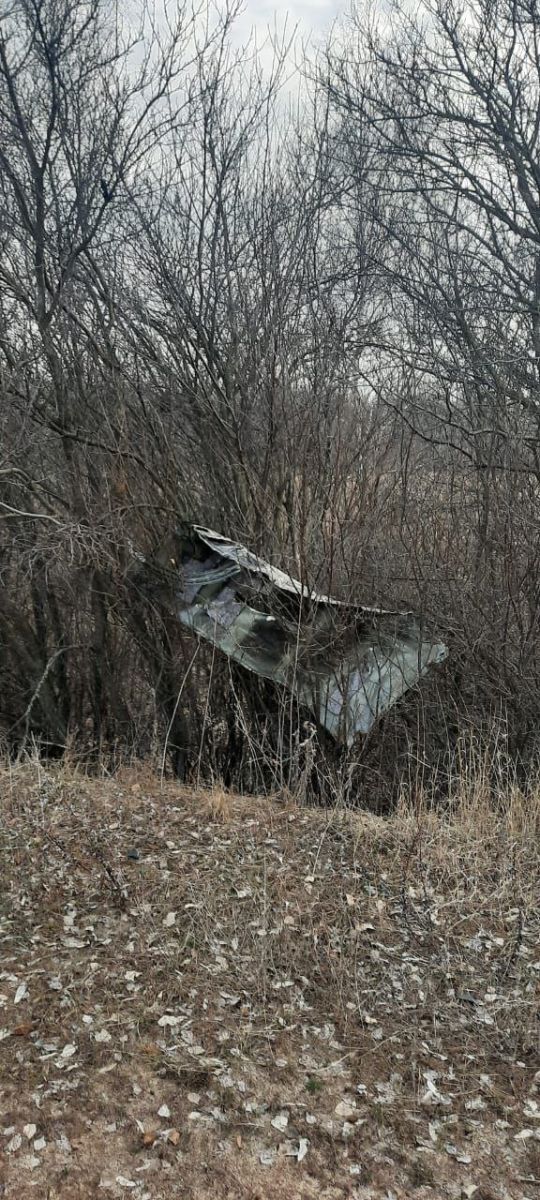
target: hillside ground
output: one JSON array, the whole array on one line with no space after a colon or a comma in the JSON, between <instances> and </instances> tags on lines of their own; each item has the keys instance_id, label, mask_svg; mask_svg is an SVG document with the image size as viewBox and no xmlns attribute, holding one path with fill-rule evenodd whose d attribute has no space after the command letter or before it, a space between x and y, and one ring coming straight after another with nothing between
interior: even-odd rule
<instances>
[{"instance_id":1,"label":"hillside ground","mask_svg":"<svg viewBox=\"0 0 540 1200\"><path fill-rule=\"evenodd\" d=\"M540 803L537 790L493 796L487 787L470 781L444 816L434 816L420 796L387 819L348 811L305 808L281 796L261 799L188 791L135 767L103 780L31 763L1 772L0 1013L0 1196L16 1200L84 1200L132 1196L137 1200L389 1200L475 1197L479 1200L536 1200L540 1195L540 1066L538 1004L540 988Z\"/></svg>"}]
</instances>

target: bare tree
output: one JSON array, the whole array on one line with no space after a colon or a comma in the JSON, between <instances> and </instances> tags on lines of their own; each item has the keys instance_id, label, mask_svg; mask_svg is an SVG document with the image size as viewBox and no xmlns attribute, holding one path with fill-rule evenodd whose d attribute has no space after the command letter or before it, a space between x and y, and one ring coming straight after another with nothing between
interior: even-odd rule
<instances>
[{"instance_id":1,"label":"bare tree","mask_svg":"<svg viewBox=\"0 0 540 1200\"><path fill-rule=\"evenodd\" d=\"M540 197L537 152L540 134L539 15L533 0L476 0L463 11L449 0L429 0L413 19L404 3L379 30L359 14L306 75L296 107L284 101L288 45L277 47L273 69L264 71L253 49L233 50L234 4L215 13L206 5L155 24L149 8L124 29L104 0L16 0L0 23L0 386L2 390L0 484L0 719L13 746L34 737L61 750L70 737L95 752L119 744L143 751L159 736L179 770L220 775L246 788L300 774L301 717L179 629L172 604L163 604L159 576L177 523L193 520L223 529L318 590L366 603L413 607L452 639L452 663L426 694L421 722L414 701L404 703L352 757L368 771L402 759L423 738L435 763L467 719L480 727L496 715L509 721L512 750L524 755L533 749L540 690L539 495ZM148 558L157 582L153 591L140 567Z\"/></svg>"},{"instance_id":2,"label":"bare tree","mask_svg":"<svg viewBox=\"0 0 540 1200\"><path fill-rule=\"evenodd\" d=\"M319 85L329 99L335 119L336 175L342 190L360 189L387 235L381 267L388 296L377 371L367 370L370 384L399 419L405 452L400 536L416 591L442 622L454 628L459 648L456 699L468 695L472 710L510 712L513 744L522 749L533 735L540 680L538 650L538 593L534 584L539 547L535 510L539 481L538 367L539 192L538 143L540 125L539 10L535 0L477 0L466 6L434 0L411 16L406 5L394 5L388 25L365 20L356 12L346 49L334 43L319 70ZM372 171L357 181L357 164L364 154L366 130L375 149Z\"/></svg>"},{"instance_id":3,"label":"bare tree","mask_svg":"<svg viewBox=\"0 0 540 1200\"><path fill-rule=\"evenodd\" d=\"M164 439L137 386L137 362L127 354L122 280L132 268L137 230L131 215L159 171L163 152L193 116L191 85L200 61L229 26L230 12L201 28L199 14L180 7L173 21L157 28L148 7L141 9L139 30L121 28L117 13L101 0L17 0L3 16L0 29L0 241L0 367L3 398L3 440L6 462L1 478L0 513L5 534L2 550L5 589L0 621L5 667L14 687L6 689L14 702L6 724L20 733L21 715L32 697L32 720L61 746L70 726L81 729L91 719L96 742L112 733L103 727L104 714L118 711L120 724L128 721L128 705L117 682L115 657L126 637L115 628L115 579L122 576L127 540L140 530L140 516L149 504L147 488L152 481L156 508L169 504L174 490ZM88 654L81 678L73 645ZM31 586L26 604L17 593ZM140 486L131 487L129 473L140 478Z\"/></svg>"}]
</instances>

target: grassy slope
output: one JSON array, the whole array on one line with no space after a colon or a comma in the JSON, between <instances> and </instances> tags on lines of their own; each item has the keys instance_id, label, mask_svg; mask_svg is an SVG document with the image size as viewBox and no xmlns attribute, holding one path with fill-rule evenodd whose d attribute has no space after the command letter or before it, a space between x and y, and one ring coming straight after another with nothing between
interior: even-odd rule
<instances>
[{"instance_id":1,"label":"grassy slope","mask_svg":"<svg viewBox=\"0 0 540 1200\"><path fill-rule=\"evenodd\" d=\"M99 1197L256 1199L430 1197L536 1197L540 1180L539 929L540 801L514 792L498 798L498 816L486 788L471 781L461 790L453 816L437 820L420 804L389 819L304 809L287 802L190 793L131 769L113 781L90 780L66 769L48 773L32 765L1 775L2 892L0 899L0 1176L4 1197Z\"/></svg>"}]
</instances>

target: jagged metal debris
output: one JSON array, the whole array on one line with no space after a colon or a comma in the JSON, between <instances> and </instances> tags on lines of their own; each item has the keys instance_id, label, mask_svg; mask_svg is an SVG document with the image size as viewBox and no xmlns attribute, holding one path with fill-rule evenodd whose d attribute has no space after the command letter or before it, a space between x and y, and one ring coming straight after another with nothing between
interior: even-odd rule
<instances>
[{"instance_id":1,"label":"jagged metal debris","mask_svg":"<svg viewBox=\"0 0 540 1200\"><path fill-rule=\"evenodd\" d=\"M357 734L367 734L377 719L424 676L430 666L444 661L448 648L425 635L413 614L344 603L313 591L242 546L209 529L193 525L162 546L155 560L174 578L173 593L176 614L182 623L258 676L272 680L292 691L336 741L351 746Z\"/></svg>"}]
</instances>

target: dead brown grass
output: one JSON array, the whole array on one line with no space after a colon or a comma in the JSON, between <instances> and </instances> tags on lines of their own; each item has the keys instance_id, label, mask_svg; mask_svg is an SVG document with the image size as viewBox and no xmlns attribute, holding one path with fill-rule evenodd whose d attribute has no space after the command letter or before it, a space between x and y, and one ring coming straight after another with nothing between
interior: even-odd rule
<instances>
[{"instance_id":1,"label":"dead brown grass","mask_svg":"<svg viewBox=\"0 0 540 1200\"><path fill-rule=\"evenodd\" d=\"M36 761L0 773L2 880L0 911L0 1058L1 1062L0 1179L6 1197L132 1195L141 1198L357 1197L458 1196L528 1197L537 1185L535 1148L539 1143L538 981L540 789L490 792L485 778L456 780L451 807L441 816L418 787L392 818L299 808L290 798L264 800L186 791L136 767L100 781L66 767L47 771Z\"/></svg>"}]
</instances>

